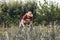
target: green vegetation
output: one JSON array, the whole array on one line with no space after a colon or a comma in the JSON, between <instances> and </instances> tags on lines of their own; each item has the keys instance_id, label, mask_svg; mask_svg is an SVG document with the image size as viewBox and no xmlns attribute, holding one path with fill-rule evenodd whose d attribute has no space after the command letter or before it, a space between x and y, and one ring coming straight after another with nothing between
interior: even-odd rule
<instances>
[{"instance_id":1,"label":"green vegetation","mask_svg":"<svg viewBox=\"0 0 60 40\"><path fill-rule=\"evenodd\" d=\"M39 5L38 7L37 2L33 1L29 1L25 3L24 4L21 0L20 3L18 1L14 2L16 1L12 2L8 2L10 3L3 2L5 3L0 4L0 24L1 28L3 24L4 27L8 27L12 25L18 26L19 24L19 22L24 14L28 11L31 10L34 16L33 21L34 21L34 25L37 24L35 25L44 24L42 23L47 24L51 22L53 23L55 21L59 22L60 18L60 6L59 8L57 3L55 6L53 2L50 3L52 4L48 4L45 0L44 3L45 4L41 4L39 1Z\"/></svg>"}]
</instances>

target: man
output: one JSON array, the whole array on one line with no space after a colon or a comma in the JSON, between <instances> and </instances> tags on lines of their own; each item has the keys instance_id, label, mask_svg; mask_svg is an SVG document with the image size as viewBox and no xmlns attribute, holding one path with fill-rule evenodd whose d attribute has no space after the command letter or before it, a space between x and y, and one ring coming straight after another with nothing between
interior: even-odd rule
<instances>
[{"instance_id":1,"label":"man","mask_svg":"<svg viewBox=\"0 0 60 40\"><path fill-rule=\"evenodd\" d=\"M19 28L25 28L25 23L30 24L28 25L32 26L33 20L33 15L31 11L28 11L24 16L23 14L22 20L21 20Z\"/></svg>"}]
</instances>

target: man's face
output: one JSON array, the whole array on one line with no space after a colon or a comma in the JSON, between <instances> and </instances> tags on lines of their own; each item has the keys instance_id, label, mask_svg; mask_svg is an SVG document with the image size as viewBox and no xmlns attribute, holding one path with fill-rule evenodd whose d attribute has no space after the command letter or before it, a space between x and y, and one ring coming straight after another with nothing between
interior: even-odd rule
<instances>
[{"instance_id":1,"label":"man's face","mask_svg":"<svg viewBox=\"0 0 60 40\"><path fill-rule=\"evenodd\" d=\"M33 15L31 11L28 12L29 16L30 17L34 16Z\"/></svg>"},{"instance_id":2,"label":"man's face","mask_svg":"<svg viewBox=\"0 0 60 40\"><path fill-rule=\"evenodd\" d=\"M27 12L30 14L28 15L32 15L32 12L31 11Z\"/></svg>"}]
</instances>

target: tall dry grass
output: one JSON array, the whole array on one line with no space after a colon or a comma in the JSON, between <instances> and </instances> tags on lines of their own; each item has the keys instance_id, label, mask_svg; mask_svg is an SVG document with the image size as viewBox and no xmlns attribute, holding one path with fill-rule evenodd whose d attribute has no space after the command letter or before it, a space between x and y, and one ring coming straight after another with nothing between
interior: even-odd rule
<instances>
[{"instance_id":1,"label":"tall dry grass","mask_svg":"<svg viewBox=\"0 0 60 40\"><path fill-rule=\"evenodd\" d=\"M29 28L24 29L26 30L21 31L18 27L13 27L8 29L4 29L6 30L0 32L0 40L60 40L60 25L52 25L54 26L50 25L46 26L40 25L38 26L34 26L32 31L29 30Z\"/></svg>"}]
</instances>

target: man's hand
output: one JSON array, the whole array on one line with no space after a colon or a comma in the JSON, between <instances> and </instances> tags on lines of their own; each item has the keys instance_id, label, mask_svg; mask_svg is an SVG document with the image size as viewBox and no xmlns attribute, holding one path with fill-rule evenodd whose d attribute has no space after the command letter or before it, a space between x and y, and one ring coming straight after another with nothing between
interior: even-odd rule
<instances>
[{"instance_id":1,"label":"man's hand","mask_svg":"<svg viewBox=\"0 0 60 40\"><path fill-rule=\"evenodd\" d=\"M26 19L26 21L30 22L30 19Z\"/></svg>"}]
</instances>

